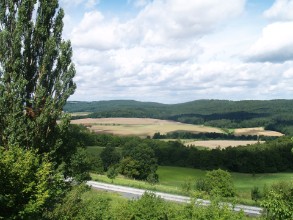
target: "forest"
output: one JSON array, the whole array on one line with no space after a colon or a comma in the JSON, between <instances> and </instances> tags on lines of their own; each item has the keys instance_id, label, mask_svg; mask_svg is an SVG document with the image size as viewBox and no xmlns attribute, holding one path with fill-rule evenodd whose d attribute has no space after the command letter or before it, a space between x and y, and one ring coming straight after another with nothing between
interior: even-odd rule
<instances>
[{"instance_id":1,"label":"forest","mask_svg":"<svg viewBox=\"0 0 293 220\"><path fill-rule=\"evenodd\" d=\"M68 112L89 112L90 114L83 116L74 116L73 119L89 117L89 118L126 117L151 118L172 120L192 124L204 124L202 125L224 128L266 127L264 129L278 131L288 135L293 135L293 117L291 113L293 108L293 100L251 100L239 101L217 100L200 100L178 104L164 104L148 102L143 102L124 100L118 100L116 101L82 102L76 102L70 101L66 103L64 110Z\"/></svg>"},{"instance_id":2,"label":"forest","mask_svg":"<svg viewBox=\"0 0 293 220\"><path fill-rule=\"evenodd\" d=\"M293 171L293 155L290 153L293 146L293 141L288 137L283 137L262 143L246 146L234 147L230 147L223 149L218 148L210 150L197 149L196 147L188 147L177 141L163 141L152 139L142 139L138 137L122 137L105 134L96 134L89 131L84 127L80 125L72 125L72 136L71 140L83 146L98 146L112 149L113 154L116 154L120 152L120 156L116 156L116 158L121 158L127 156L124 151L129 148L136 149L134 147L144 145L141 149L146 148L153 151L153 156L158 165L164 165L184 167L197 168L207 170L221 168L229 171L247 173L269 173L289 171ZM119 159L114 159L112 165L119 162ZM112 158L110 156L106 158ZM110 167L110 165L105 168Z\"/></svg>"}]
</instances>

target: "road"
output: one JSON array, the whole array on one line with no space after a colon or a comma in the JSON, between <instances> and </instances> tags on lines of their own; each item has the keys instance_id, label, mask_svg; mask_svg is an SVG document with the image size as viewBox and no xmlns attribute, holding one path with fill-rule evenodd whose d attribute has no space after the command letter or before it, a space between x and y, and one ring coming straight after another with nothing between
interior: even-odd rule
<instances>
[{"instance_id":1,"label":"road","mask_svg":"<svg viewBox=\"0 0 293 220\"><path fill-rule=\"evenodd\" d=\"M142 196L147 190L140 189L129 187L122 186L118 185L109 184L93 181L88 181L87 184L88 185L96 189L102 190L109 191L117 192L121 194L125 197L131 199L136 199ZM253 216L259 216L262 214L263 210L262 208L258 207L242 205L235 205L233 209L232 204L226 203L222 203L229 206L235 211L238 211L243 210L243 211L246 215ZM190 203L190 200L191 201L189 197L170 194L166 193L158 192L152 192L156 195L160 197L165 200L182 203ZM210 201L208 200L197 199L196 202L197 204L205 206L210 205Z\"/></svg>"}]
</instances>

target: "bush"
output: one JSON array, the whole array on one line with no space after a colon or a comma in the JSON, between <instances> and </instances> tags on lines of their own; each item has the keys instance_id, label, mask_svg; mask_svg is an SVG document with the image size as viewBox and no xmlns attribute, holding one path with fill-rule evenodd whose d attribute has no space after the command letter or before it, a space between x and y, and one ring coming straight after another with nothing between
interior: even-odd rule
<instances>
[{"instance_id":1,"label":"bush","mask_svg":"<svg viewBox=\"0 0 293 220\"><path fill-rule=\"evenodd\" d=\"M266 193L264 201L260 204L267 210L267 219L282 220L286 220L293 219L293 209L292 211L293 203L293 182L280 182L280 183L273 185L268 191L268 193Z\"/></svg>"},{"instance_id":2,"label":"bush","mask_svg":"<svg viewBox=\"0 0 293 220\"><path fill-rule=\"evenodd\" d=\"M255 201L256 202L263 197L262 196L262 195L258 187L253 187L251 190L251 199Z\"/></svg>"},{"instance_id":3,"label":"bush","mask_svg":"<svg viewBox=\"0 0 293 220\"><path fill-rule=\"evenodd\" d=\"M232 178L231 174L229 172L219 169L218 170L208 171L205 176L206 189L207 191L210 195L226 197L233 197L235 194L235 189Z\"/></svg>"}]
</instances>

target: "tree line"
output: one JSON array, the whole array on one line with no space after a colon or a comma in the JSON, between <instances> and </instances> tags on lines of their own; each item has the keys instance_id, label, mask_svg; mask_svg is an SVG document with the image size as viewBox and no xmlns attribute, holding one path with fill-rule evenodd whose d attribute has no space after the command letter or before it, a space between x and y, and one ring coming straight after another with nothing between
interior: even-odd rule
<instances>
[{"instance_id":1,"label":"tree line","mask_svg":"<svg viewBox=\"0 0 293 220\"><path fill-rule=\"evenodd\" d=\"M64 109L69 112L92 112L86 116L76 116L73 118L83 118L88 117L92 118L115 117L131 117L152 118L170 120L192 124L197 124L225 128L261 127L265 127L266 129L278 131L289 135L293 135L293 117L290 110L293 108L293 100L270 100L266 101L256 100L237 101L217 100L199 100L187 103L166 105L166 104L143 102L116 100L118 101L84 102L68 102Z\"/></svg>"},{"instance_id":2,"label":"tree line","mask_svg":"<svg viewBox=\"0 0 293 220\"><path fill-rule=\"evenodd\" d=\"M123 158L123 149L140 146L148 146L153 152L158 165L177 166L195 168L209 170L221 168L228 171L250 173L257 173L280 172L293 170L293 157L290 150L293 148L293 141L288 137L282 137L263 143L257 143L252 145L235 147L230 147L223 149L218 148L209 150L210 149L199 149L193 146L188 147L177 141L162 141L154 139L142 139L138 137L123 137L106 134L96 134L89 131L84 127L80 125L72 125L76 130L80 129L84 131L73 135L72 140L78 142L82 145L87 146L113 147Z\"/></svg>"},{"instance_id":3,"label":"tree line","mask_svg":"<svg viewBox=\"0 0 293 220\"><path fill-rule=\"evenodd\" d=\"M164 134L160 134L160 132L155 133L152 138L155 139L192 139L211 140L265 140L273 140L277 138L275 137L266 136L260 135L261 136L255 135L236 135L229 133L228 134L224 133L219 133L211 132L207 133L203 132L199 133L183 132L185 131L180 132L176 131L177 132L171 132Z\"/></svg>"}]
</instances>

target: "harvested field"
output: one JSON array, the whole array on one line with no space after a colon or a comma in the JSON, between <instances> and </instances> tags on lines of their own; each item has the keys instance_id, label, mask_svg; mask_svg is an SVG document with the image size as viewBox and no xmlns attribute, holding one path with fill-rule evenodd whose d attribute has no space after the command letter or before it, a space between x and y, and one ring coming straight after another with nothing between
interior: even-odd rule
<instances>
[{"instance_id":1,"label":"harvested field","mask_svg":"<svg viewBox=\"0 0 293 220\"><path fill-rule=\"evenodd\" d=\"M214 149L218 147L221 148L225 148L230 146L233 147L240 146L244 146L257 143L258 141L233 140L207 140L203 141L197 141L187 142L183 145L187 146L194 145L194 146L205 147L212 149ZM260 141L260 143L263 143L263 141Z\"/></svg>"},{"instance_id":2,"label":"harvested field","mask_svg":"<svg viewBox=\"0 0 293 220\"><path fill-rule=\"evenodd\" d=\"M248 135L271 136L276 137L283 136L283 134L279 132L266 130L265 131L263 127L256 127L252 128L246 128L236 129L234 130L234 134L235 136Z\"/></svg>"},{"instance_id":3,"label":"harvested field","mask_svg":"<svg viewBox=\"0 0 293 220\"><path fill-rule=\"evenodd\" d=\"M99 133L108 133L118 135L131 135L143 137L152 136L157 132L160 132L161 134L165 134L169 132L180 131L195 132L193 133L207 132L224 133L221 129L211 127L207 127L199 125L184 124L179 122L164 120L155 119L147 118L103 118L93 119L89 118L85 119L72 120L71 123L76 124L82 124L88 127L93 131Z\"/></svg>"}]
</instances>

